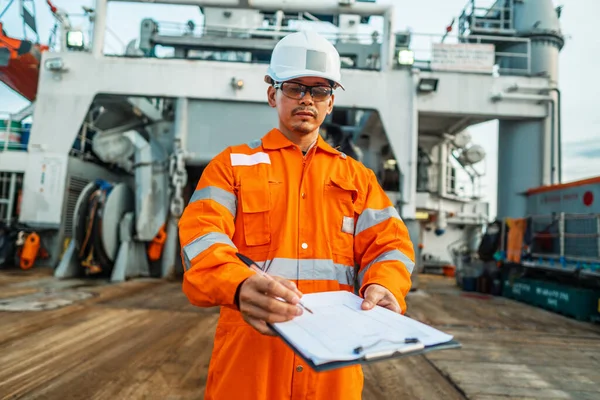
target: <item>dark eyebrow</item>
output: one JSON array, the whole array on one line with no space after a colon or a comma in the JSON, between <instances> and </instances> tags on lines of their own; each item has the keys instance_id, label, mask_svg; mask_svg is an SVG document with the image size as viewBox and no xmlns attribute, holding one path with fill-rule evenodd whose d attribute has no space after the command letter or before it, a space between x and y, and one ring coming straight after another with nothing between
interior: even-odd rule
<instances>
[{"instance_id":1,"label":"dark eyebrow","mask_svg":"<svg viewBox=\"0 0 600 400\"><path fill-rule=\"evenodd\" d=\"M314 87L330 87L329 83L320 82L314 85L310 85L303 83L295 81L287 81L287 83L292 83L305 86Z\"/></svg>"}]
</instances>

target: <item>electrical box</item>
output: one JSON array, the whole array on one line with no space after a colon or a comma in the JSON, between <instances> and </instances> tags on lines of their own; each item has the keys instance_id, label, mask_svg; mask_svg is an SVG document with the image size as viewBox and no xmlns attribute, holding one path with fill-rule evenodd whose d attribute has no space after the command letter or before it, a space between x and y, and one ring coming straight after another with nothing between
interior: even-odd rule
<instances>
[{"instance_id":1,"label":"electrical box","mask_svg":"<svg viewBox=\"0 0 600 400\"><path fill-rule=\"evenodd\" d=\"M361 23L361 17L358 15L341 14L339 17L339 24L340 40L343 42L358 42L359 34L359 30Z\"/></svg>"},{"instance_id":2,"label":"electrical box","mask_svg":"<svg viewBox=\"0 0 600 400\"><path fill-rule=\"evenodd\" d=\"M212 8L204 7L205 23L209 30L219 31L229 29L234 29L235 31L256 29L262 26L263 22L263 16L258 10L240 9L216 8Z\"/></svg>"}]
</instances>

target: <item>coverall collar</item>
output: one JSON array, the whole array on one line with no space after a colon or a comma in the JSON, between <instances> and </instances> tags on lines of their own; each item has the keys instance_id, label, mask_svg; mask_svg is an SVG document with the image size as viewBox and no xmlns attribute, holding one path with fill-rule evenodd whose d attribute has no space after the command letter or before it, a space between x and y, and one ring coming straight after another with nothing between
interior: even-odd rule
<instances>
[{"instance_id":1,"label":"coverall collar","mask_svg":"<svg viewBox=\"0 0 600 400\"><path fill-rule=\"evenodd\" d=\"M275 128L270 131L262 138L262 142L263 148L268 149L275 150L287 147L294 145L279 129ZM340 152L331 147L322 137L321 135L318 135L317 140L315 146L327 152L339 156Z\"/></svg>"}]
</instances>

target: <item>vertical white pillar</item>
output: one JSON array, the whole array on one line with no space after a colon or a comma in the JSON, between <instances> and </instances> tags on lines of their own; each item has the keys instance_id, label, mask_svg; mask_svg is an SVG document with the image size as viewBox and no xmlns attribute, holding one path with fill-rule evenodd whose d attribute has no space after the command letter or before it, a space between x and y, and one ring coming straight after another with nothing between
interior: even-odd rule
<instances>
[{"instance_id":1,"label":"vertical white pillar","mask_svg":"<svg viewBox=\"0 0 600 400\"><path fill-rule=\"evenodd\" d=\"M104 40L106 28L107 8L108 0L96 0L94 18L93 42L92 43L92 54L96 57L103 57Z\"/></svg>"}]
</instances>

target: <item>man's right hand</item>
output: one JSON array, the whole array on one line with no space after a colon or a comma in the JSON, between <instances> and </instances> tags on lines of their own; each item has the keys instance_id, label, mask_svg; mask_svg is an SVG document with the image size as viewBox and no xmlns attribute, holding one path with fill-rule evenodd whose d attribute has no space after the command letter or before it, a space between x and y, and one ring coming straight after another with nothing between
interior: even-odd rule
<instances>
[{"instance_id":1,"label":"man's right hand","mask_svg":"<svg viewBox=\"0 0 600 400\"><path fill-rule=\"evenodd\" d=\"M239 308L244 320L261 334L274 336L275 334L266 324L266 322L272 323L283 322L293 319L294 317L302 314L302 309L297 305L302 295L294 283L280 277L276 277L272 280L258 274L255 274L244 281L241 285L239 296ZM285 300L285 302L276 299L275 297L279 297Z\"/></svg>"}]
</instances>

